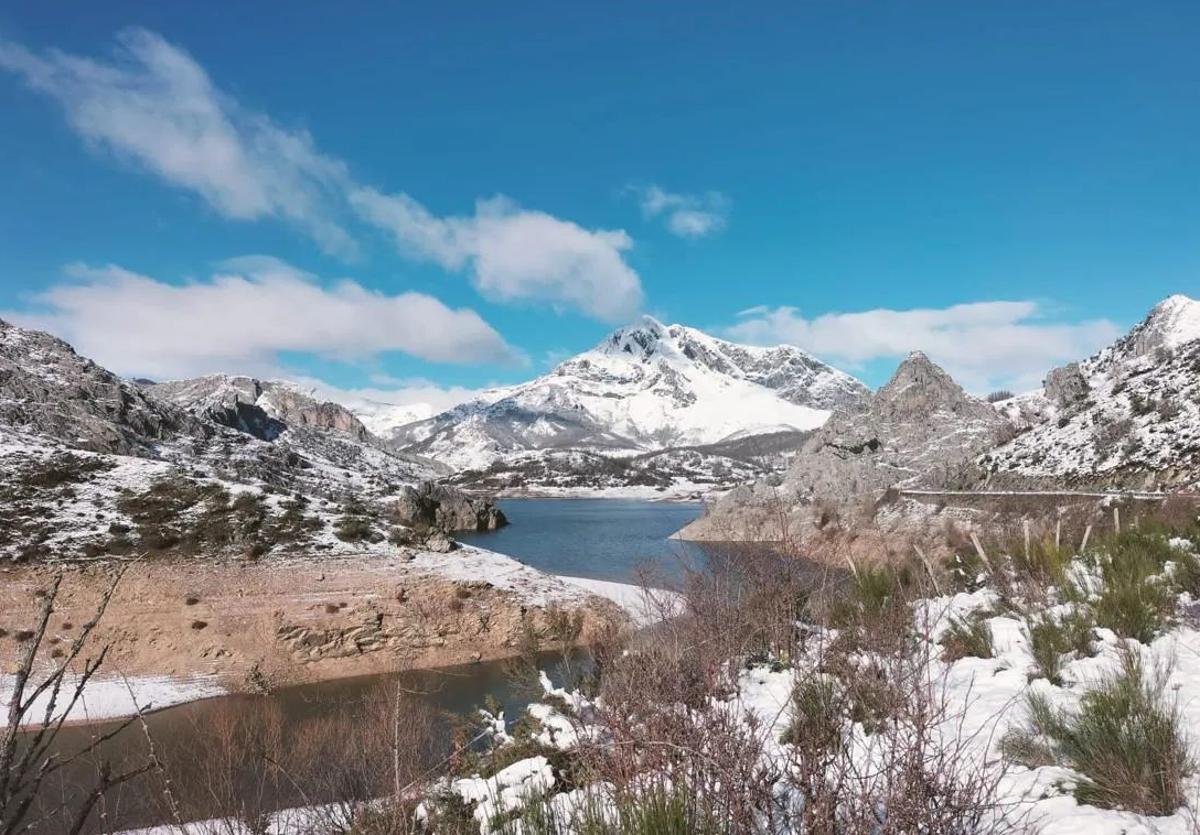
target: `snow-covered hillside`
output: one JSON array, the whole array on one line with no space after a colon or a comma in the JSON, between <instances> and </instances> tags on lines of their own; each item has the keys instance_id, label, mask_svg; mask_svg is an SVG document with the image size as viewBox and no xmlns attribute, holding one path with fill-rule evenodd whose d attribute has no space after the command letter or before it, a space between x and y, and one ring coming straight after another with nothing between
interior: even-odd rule
<instances>
[{"instance_id":1,"label":"snow-covered hillside","mask_svg":"<svg viewBox=\"0 0 1200 835\"><path fill-rule=\"evenodd\" d=\"M350 410L366 427L371 433L381 438L389 438L402 426L432 417L437 411L433 405L423 402L403 404L391 403L364 398L338 400L341 404Z\"/></svg>"},{"instance_id":2,"label":"snow-covered hillside","mask_svg":"<svg viewBox=\"0 0 1200 835\"><path fill-rule=\"evenodd\" d=\"M1056 369L1047 376L1044 392L1022 397L1021 410L1042 415L1028 429L1008 443L979 458L993 485L1034 480L1070 485L1096 484L1135 487L1195 486L1200 480L1200 302L1178 294L1158 304L1149 315L1126 335L1088 360Z\"/></svg>"},{"instance_id":3,"label":"snow-covered hillside","mask_svg":"<svg viewBox=\"0 0 1200 835\"><path fill-rule=\"evenodd\" d=\"M552 372L527 383L496 390L430 418L398 429L391 438L398 448L445 462L461 469L483 469L498 458L520 451L574 448L628 454L686 445L713 443L730 436L790 427L802 431L821 426L836 406L855 408L869 394L864 384L792 346L761 348L733 344L681 325L668 326L648 317L635 325L618 330L596 347L560 364Z\"/></svg>"}]
</instances>

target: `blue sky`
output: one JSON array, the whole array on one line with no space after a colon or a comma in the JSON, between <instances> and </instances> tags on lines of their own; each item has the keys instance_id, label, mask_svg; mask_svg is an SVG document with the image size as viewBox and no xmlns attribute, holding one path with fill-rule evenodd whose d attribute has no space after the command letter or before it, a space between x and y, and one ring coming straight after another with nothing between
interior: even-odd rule
<instances>
[{"instance_id":1,"label":"blue sky","mask_svg":"<svg viewBox=\"0 0 1200 835\"><path fill-rule=\"evenodd\" d=\"M452 400L464 389L527 378L643 312L747 341L793 342L878 385L908 349L925 349L973 389L1035 384L1046 368L1093 351L1171 292L1196 294L1200 249L1200 6L1189 2L655 4L369 4L230 7L216 14L210 4L88 4L69 11L18 1L0 10L0 161L0 315L53 330L120 372L164 377L220 370L317 378L334 387Z\"/></svg>"}]
</instances>

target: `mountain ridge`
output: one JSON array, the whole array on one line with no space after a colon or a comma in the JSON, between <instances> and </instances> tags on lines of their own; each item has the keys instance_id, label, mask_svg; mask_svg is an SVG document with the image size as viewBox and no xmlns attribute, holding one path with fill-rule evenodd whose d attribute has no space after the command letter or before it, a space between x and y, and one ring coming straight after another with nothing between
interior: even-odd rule
<instances>
[{"instance_id":1,"label":"mountain ridge","mask_svg":"<svg viewBox=\"0 0 1200 835\"><path fill-rule=\"evenodd\" d=\"M667 325L646 316L633 325L618 329L591 349L561 362L546 374L522 384L492 390L480 397L399 429L389 439L394 447L445 461L459 468L483 468L506 455L541 450L574 448L632 454L683 445L712 443L758 426L774 428L784 424L802 432L822 425L834 408L854 408L870 391L860 381L791 346L761 348L724 341L683 325Z\"/></svg>"}]
</instances>

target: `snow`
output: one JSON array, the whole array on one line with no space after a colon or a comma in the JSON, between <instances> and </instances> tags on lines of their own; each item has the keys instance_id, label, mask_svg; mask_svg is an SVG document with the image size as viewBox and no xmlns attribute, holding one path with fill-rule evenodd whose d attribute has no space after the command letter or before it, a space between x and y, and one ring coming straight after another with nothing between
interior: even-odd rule
<instances>
[{"instance_id":1,"label":"snow","mask_svg":"<svg viewBox=\"0 0 1200 835\"><path fill-rule=\"evenodd\" d=\"M1075 709L1086 692L1122 668L1122 653L1131 650L1141 655L1145 669L1168 670L1166 691L1178 706L1182 727L1194 734L1200 726L1200 630L1189 624L1178 625L1146 645L1118 639L1110 630L1096 629L1092 657L1064 657L1061 687L1037 676L1023 621L1006 613L985 618L993 637L994 657L943 661L938 640L954 619L995 609L1000 597L989 588L918 601L913 610L914 624L929 650L913 657L927 670L921 680L945 701L932 732L935 745L960 746L965 763L993 771L999 779L995 815L1026 822L1042 835L1195 835L1193 817L1185 808L1164 817L1150 817L1128 811L1081 805L1070 792L1081 775L1060 765L1030 768L1013 764L1001 772L1001 739L1010 728L1025 723L1025 696L1034 691L1044 695L1055 705ZM786 755L788 744L780 740L791 720L792 694L799 677L811 674L809 662L799 658L797 669L759 665L737 670L732 695L713 706L726 709L764 740L763 756L768 762ZM543 689L571 705L573 716L564 715L551 702L530 705L526 713L541 726L534 736L542 744L566 750L586 738L589 744L603 744L603 729L588 724L596 711L583 695L554 689L543 676ZM868 773L885 764L877 737L856 723L850 726L849 745L857 773ZM590 785L550 796L549 807L567 814L588 798L588 809L604 805L605 785ZM515 808L502 786L468 782L490 811ZM542 758L531 758L509 767L520 775L538 774ZM1186 779L1185 794L1193 801L1200 801L1200 774ZM1062 616L1073 604L1048 605L1047 611ZM1085 581L1090 569L1078 561L1072 571ZM777 759L767 772L786 774L785 765ZM542 795L556 787L538 781L535 793ZM783 781L775 788L786 795L796 790ZM1191 549L1191 543L1175 539L1172 546ZM792 835L792 830L782 827L779 835ZM503 806L494 805L503 796Z\"/></svg>"},{"instance_id":2,"label":"snow","mask_svg":"<svg viewBox=\"0 0 1200 835\"><path fill-rule=\"evenodd\" d=\"M402 430L409 449L463 469L483 469L503 453L519 450L575 447L597 451L661 449L672 446L712 443L747 432L815 428L823 424L835 405L867 394L864 384L793 347L758 348L726 342L680 325L667 326L650 319L617 331L601 344L566 361L547 374L523 384L486 392L476 399Z\"/></svg>"},{"instance_id":3,"label":"snow","mask_svg":"<svg viewBox=\"0 0 1200 835\"><path fill-rule=\"evenodd\" d=\"M615 582L547 574L505 555L472 546L461 545L450 553L420 552L407 564L409 568L449 580L469 582L484 579L497 588L511 592L530 605L545 606L553 604L579 603L591 595L615 602L640 626L656 621L660 603L668 604L674 599L670 592L651 590L649 599L640 586Z\"/></svg>"},{"instance_id":4,"label":"snow","mask_svg":"<svg viewBox=\"0 0 1200 835\"><path fill-rule=\"evenodd\" d=\"M554 786L555 779L548 761L543 755L516 762L489 778L466 778L453 781L452 789L464 802L477 804L473 816L480 824L481 833L490 832L490 822L501 814L521 809L529 799L542 796Z\"/></svg>"},{"instance_id":5,"label":"snow","mask_svg":"<svg viewBox=\"0 0 1200 835\"><path fill-rule=\"evenodd\" d=\"M671 592L657 589L649 590L637 585L561 575L557 575L558 580L587 592L614 602L628 614L635 625L646 626L658 621L665 610L669 613L680 601L679 596Z\"/></svg>"},{"instance_id":6,"label":"snow","mask_svg":"<svg viewBox=\"0 0 1200 835\"><path fill-rule=\"evenodd\" d=\"M1167 348L1175 348L1188 342L1200 338L1200 302L1182 294L1175 294L1162 301L1155 307L1150 316L1150 324L1156 331L1155 335L1157 344Z\"/></svg>"},{"instance_id":7,"label":"snow","mask_svg":"<svg viewBox=\"0 0 1200 835\"><path fill-rule=\"evenodd\" d=\"M105 676L91 679L86 685L81 697L66 715L68 721L96 721L117 718L197 700L226 694L226 690L211 676L172 677L166 676ZM64 682L51 719L61 718L79 679L69 675ZM25 724L40 724L45 718L50 695L48 691L39 696L25 719ZM0 704L8 704L16 681L13 675L0 674ZM0 714L0 727L7 726L7 716ZM43 679L35 672L32 686ZM27 687L26 696L31 692Z\"/></svg>"},{"instance_id":8,"label":"snow","mask_svg":"<svg viewBox=\"0 0 1200 835\"><path fill-rule=\"evenodd\" d=\"M437 411L432 404L424 402L401 404L368 399L341 398L339 402L353 413L375 437L389 438L396 429L411 423L432 417Z\"/></svg>"}]
</instances>

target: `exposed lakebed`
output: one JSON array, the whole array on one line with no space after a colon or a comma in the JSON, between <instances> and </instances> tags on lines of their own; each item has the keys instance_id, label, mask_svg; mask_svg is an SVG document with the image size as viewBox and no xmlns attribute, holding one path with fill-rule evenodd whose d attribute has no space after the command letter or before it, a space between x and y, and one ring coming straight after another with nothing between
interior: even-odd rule
<instances>
[{"instance_id":1,"label":"exposed lakebed","mask_svg":"<svg viewBox=\"0 0 1200 835\"><path fill-rule=\"evenodd\" d=\"M548 573L617 582L636 582L643 571L658 585L673 585L682 574L682 567L702 554L696 547L668 538L702 512L699 504L605 499L510 499L500 503L512 524L496 532L463 536L463 541L505 554ZM492 697L502 704L510 721L534 695L514 685L505 662L491 662L433 671L341 679L279 689L266 696L229 695L172 707L150 715L146 721L163 760L186 758L196 749L206 729L229 722L231 713L250 723L272 723L263 733L301 735L374 694L394 690L396 682L403 682L403 689L443 711L463 717ZM122 825L142 826L162 821L162 810L141 784L127 786L120 800ZM108 756L129 762L145 753L141 727L130 727L104 746ZM70 752L90 736L114 729L115 723L67 728L60 749ZM264 801L268 807L282 808L302 803L305 799L286 789ZM78 791L86 782L84 772L76 772L54 787L54 793ZM204 816L230 813L215 804L194 810ZM547 655L544 665L558 679L559 659Z\"/></svg>"}]
</instances>

